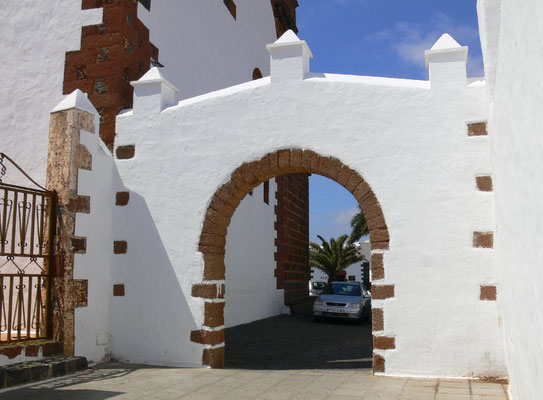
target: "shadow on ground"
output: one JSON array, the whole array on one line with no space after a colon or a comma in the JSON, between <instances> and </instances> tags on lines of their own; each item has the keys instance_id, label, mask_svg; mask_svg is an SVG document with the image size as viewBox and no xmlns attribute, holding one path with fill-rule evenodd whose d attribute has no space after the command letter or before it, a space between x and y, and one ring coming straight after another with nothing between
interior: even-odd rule
<instances>
[{"instance_id":1,"label":"shadow on ground","mask_svg":"<svg viewBox=\"0 0 543 400\"><path fill-rule=\"evenodd\" d=\"M339 369L372 368L372 336L371 321L365 321L361 326L350 321L340 320L329 320L322 322L314 322L311 315L306 313L294 315L282 315L226 329L225 364L226 368L266 370L281 369Z\"/></svg>"},{"instance_id":2,"label":"shadow on ground","mask_svg":"<svg viewBox=\"0 0 543 400\"><path fill-rule=\"evenodd\" d=\"M104 400L109 399L123 394L126 392L115 390L77 389L70 388L75 385L98 384L103 384L109 380L125 378L134 371L142 367L138 365L120 364L102 364L95 369L90 369L82 374L70 375L50 382L38 383L31 387L15 388L0 393L0 399L5 400L24 400L28 399L51 400L70 400L81 399Z\"/></svg>"}]
</instances>

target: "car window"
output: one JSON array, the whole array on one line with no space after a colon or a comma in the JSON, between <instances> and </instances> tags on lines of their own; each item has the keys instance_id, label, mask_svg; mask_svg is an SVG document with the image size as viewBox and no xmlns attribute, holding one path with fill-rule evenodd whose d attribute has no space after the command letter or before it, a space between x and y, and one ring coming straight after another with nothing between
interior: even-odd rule
<instances>
[{"instance_id":1,"label":"car window","mask_svg":"<svg viewBox=\"0 0 543 400\"><path fill-rule=\"evenodd\" d=\"M327 294L341 295L350 296L356 296L361 297L361 289L359 285L352 285L341 283L330 283L326 288L324 292Z\"/></svg>"},{"instance_id":2,"label":"car window","mask_svg":"<svg viewBox=\"0 0 543 400\"><path fill-rule=\"evenodd\" d=\"M326 283L322 282L315 282L311 285L313 285L313 289L320 290L325 288L326 287Z\"/></svg>"}]
</instances>

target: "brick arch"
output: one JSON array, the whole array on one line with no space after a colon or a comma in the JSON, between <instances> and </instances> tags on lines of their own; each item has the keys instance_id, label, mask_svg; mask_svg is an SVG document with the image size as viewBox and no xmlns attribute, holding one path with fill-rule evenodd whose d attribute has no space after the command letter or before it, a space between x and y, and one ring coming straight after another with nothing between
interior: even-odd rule
<instances>
[{"instance_id":1,"label":"brick arch","mask_svg":"<svg viewBox=\"0 0 543 400\"><path fill-rule=\"evenodd\" d=\"M380 204L372 190L359 173L345 165L337 158L322 156L310 150L288 149L273 152L256 161L245 163L232 173L230 181L218 188L207 209L199 242L199 251L203 254L204 262L203 282L192 286L192 296L205 299L203 330L191 331L191 341L206 345L203 354L203 364L217 368L224 367L224 338L225 250L227 230L234 212L244 197L261 183L278 176L293 173L314 173L330 178L345 187L359 203L367 220L372 248L372 275L374 280L384 280L383 252L389 249L390 234ZM394 347L394 339L378 335L384 328L383 308L373 308L372 314L374 337L374 349L386 350ZM394 296L394 285L372 285L372 295L374 299L386 299ZM382 355L374 354L374 372L384 372L384 359Z\"/></svg>"}]
</instances>

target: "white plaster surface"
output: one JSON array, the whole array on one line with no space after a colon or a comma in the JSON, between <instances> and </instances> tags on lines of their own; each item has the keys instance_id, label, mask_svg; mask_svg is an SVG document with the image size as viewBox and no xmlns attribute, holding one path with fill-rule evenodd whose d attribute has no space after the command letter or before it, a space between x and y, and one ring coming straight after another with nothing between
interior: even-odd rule
<instances>
[{"instance_id":1,"label":"white plaster surface","mask_svg":"<svg viewBox=\"0 0 543 400\"><path fill-rule=\"evenodd\" d=\"M47 1L24 0L15 2L4 1L0 6L0 48L2 71L0 78L0 150L9 155L40 183L45 183L49 111L60 102L53 112L75 107L95 114L94 108L80 91L65 98L62 94L65 52L80 49L81 26L102 23L102 9L81 11L81 1L61 0ZM269 0L237 0L237 20L233 19L223 3L209 0L184 3L181 8L176 0L153 2L151 14L139 4L138 15L151 30L151 40L160 50L160 60L167 66L162 70L152 69L147 81L166 71L174 84L164 83L161 93L168 92L170 97L164 100L159 109L178 102L173 84L182 88L182 97L189 97L249 80L256 66L265 76L269 74L268 54L264 45L276 40L273 14ZM111 161L100 144L83 134L82 140L88 140L89 149L93 155L93 172L80 172L80 194L91 194L91 215L78 214L76 229L81 236L88 236L87 255L77 255L75 273L79 279L89 279L89 307L76 310L76 352L94 361L100 360L109 352L110 340L108 309L113 283L126 283L127 297L114 299L117 304L137 296L136 305L142 300L146 306L161 305L162 298L147 299L145 288L138 294L134 291L152 281L174 283L169 274L150 267L144 274L134 267L135 283L128 279L119 280L117 271L123 271L123 256L111 256L114 239L125 239L130 236L124 234L125 225L133 226L123 220L122 210L116 214L117 229L111 234L111 217L114 192L110 183L115 180L114 188L122 188L116 177L111 177ZM161 241L155 232L147 232L138 240L131 240L129 247L141 243L141 248ZM10 169L7 176L13 182L27 185L25 178ZM138 343L122 343L128 354L138 354ZM130 315L133 319L125 326L141 330L138 324L139 315ZM151 225L143 212L132 224ZM149 257L149 265L168 260L152 253ZM157 330L169 324L166 316L154 321ZM163 354L154 354L155 358L146 355L148 361L164 362ZM122 322L127 315L117 316L113 305L112 317ZM137 196L133 196L131 205L144 205ZM179 312L173 295L171 313ZM273 228L273 218L267 221L266 229ZM114 336L121 342L122 328ZM179 293L179 286L172 291ZM247 236L240 231L239 237ZM172 363L179 364L177 357Z\"/></svg>"},{"instance_id":2,"label":"white plaster surface","mask_svg":"<svg viewBox=\"0 0 543 400\"><path fill-rule=\"evenodd\" d=\"M75 355L84 356L90 361L98 362L108 358L110 351L110 314L112 290L111 275L111 260L113 251L112 222L112 216L115 199L113 189L113 173L114 163L111 154L98 136L98 116L95 116L95 134L81 131L80 142L88 149L92 156L92 171L79 169L78 178L78 194L90 196L90 213L76 213L76 219L75 236L87 237L86 254L75 254L74 269L74 279L83 279L88 281L88 302L86 307L75 308Z\"/></svg>"},{"instance_id":3,"label":"white plaster surface","mask_svg":"<svg viewBox=\"0 0 543 400\"><path fill-rule=\"evenodd\" d=\"M70 0L53 0L45 2L38 0L26 0L14 1L2 0L0 6L0 53L1 57L0 92L0 150L15 160L38 183L44 185L47 153L49 118L49 111L63 99L63 88L65 51L80 50L81 26L99 23L102 19L102 9L81 11L81 2ZM20 178L16 181L26 186L27 182Z\"/></svg>"},{"instance_id":4,"label":"white plaster surface","mask_svg":"<svg viewBox=\"0 0 543 400\"><path fill-rule=\"evenodd\" d=\"M139 199L123 211L123 229L129 244L129 254L113 268L120 280L141 281L137 295L140 299L144 291L148 302L127 296L114 305L113 331L122 332L122 338L112 340L114 354L137 361L196 365L200 363L202 346L189 341L190 330L203 326L203 299L191 297L191 285L202 281L203 259L197 248L206 209L214 193L238 166L281 148L301 148L336 157L363 175L380 201L391 234L390 251L385 253L386 275L384 283L396 285L396 298L381 302L386 314L385 334L396 337L397 350L386 351L387 373L432 376L505 376L502 330L496 302L479 301L480 284L496 283L493 250L471 248L472 232L494 230L493 195L476 191L474 177L490 170L490 156L487 137L468 137L466 122L488 118L487 92L483 82L469 83L456 78L461 69L457 59L451 59L451 72L442 64L443 77L453 76L453 82L434 88L424 85L405 85L394 80L330 79L323 75L302 81L302 74L288 72L288 81L281 79L257 85L242 85L233 90L203 96L196 100L182 102L159 113L126 112L117 118L118 145L136 144L135 159L116 161L120 180ZM163 315L169 316L168 326L156 323ZM157 279L155 270L170 279ZM304 62L290 64L303 70ZM152 241L143 239L153 230ZM272 62L282 62L272 55Z\"/></svg>"},{"instance_id":5,"label":"white plaster surface","mask_svg":"<svg viewBox=\"0 0 543 400\"><path fill-rule=\"evenodd\" d=\"M281 314L284 306L284 289L277 289L277 280L274 274L276 267L276 263L274 259L276 231L274 227L275 216L274 209L276 202L275 196L276 188L275 179L270 179L269 192L269 205L263 201L263 183L255 188L252 196L246 196L239 206L234 215L228 230L225 260L226 265L225 318L226 328Z\"/></svg>"},{"instance_id":6,"label":"white plaster surface","mask_svg":"<svg viewBox=\"0 0 543 400\"><path fill-rule=\"evenodd\" d=\"M541 305L543 301L543 249L541 245L543 228L543 216L541 209L543 194L543 138L541 130L543 125L543 73L541 66L543 59L543 26L540 21L543 14L543 3L536 0L518 2L510 0L496 1L479 1L482 36L490 42L485 49L485 61L490 60L489 69L495 71L494 101L489 129L496 200L496 258L499 281L498 295L500 308L503 313L505 342L510 382L511 398L523 400L541 399L543 391L543 313ZM501 20L498 24L483 23L500 17L501 5Z\"/></svg>"},{"instance_id":7,"label":"white plaster surface","mask_svg":"<svg viewBox=\"0 0 543 400\"><path fill-rule=\"evenodd\" d=\"M477 0L477 7L480 38L484 64L484 68L487 87L492 98L495 86L497 69L497 60L500 35L501 6L502 0Z\"/></svg>"},{"instance_id":8,"label":"white plaster surface","mask_svg":"<svg viewBox=\"0 0 543 400\"><path fill-rule=\"evenodd\" d=\"M159 60L164 66L163 70L170 82L180 90L180 96L184 99L251 80L254 68L259 68L264 76L269 75L268 54L264 45L277 39L272 8L270 0L236 0L237 16L235 21L222 1L211 0L185 1L180 8L178 0L153 1L150 12L140 4L138 8L138 16L150 30L150 40L159 50Z\"/></svg>"}]
</instances>

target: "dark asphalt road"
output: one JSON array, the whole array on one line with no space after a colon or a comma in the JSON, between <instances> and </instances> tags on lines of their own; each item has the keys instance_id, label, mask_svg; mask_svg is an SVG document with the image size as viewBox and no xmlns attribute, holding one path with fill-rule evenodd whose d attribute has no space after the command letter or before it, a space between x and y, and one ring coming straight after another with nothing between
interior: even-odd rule
<instances>
[{"instance_id":1,"label":"dark asphalt road","mask_svg":"<svg viewBox=\"0 0 543 400\"><path fill-rule=\"evenodd\" d=\"M362 325L358 325L350 321L332 320L317 323L313 321L311 315L300 314L296 315L282 315L226 329L226 339L225 358L226 368L261 369L326 369L371 368L372 346L372 340L371 321L364 321Z\"/></svg>"}]
</instances>

